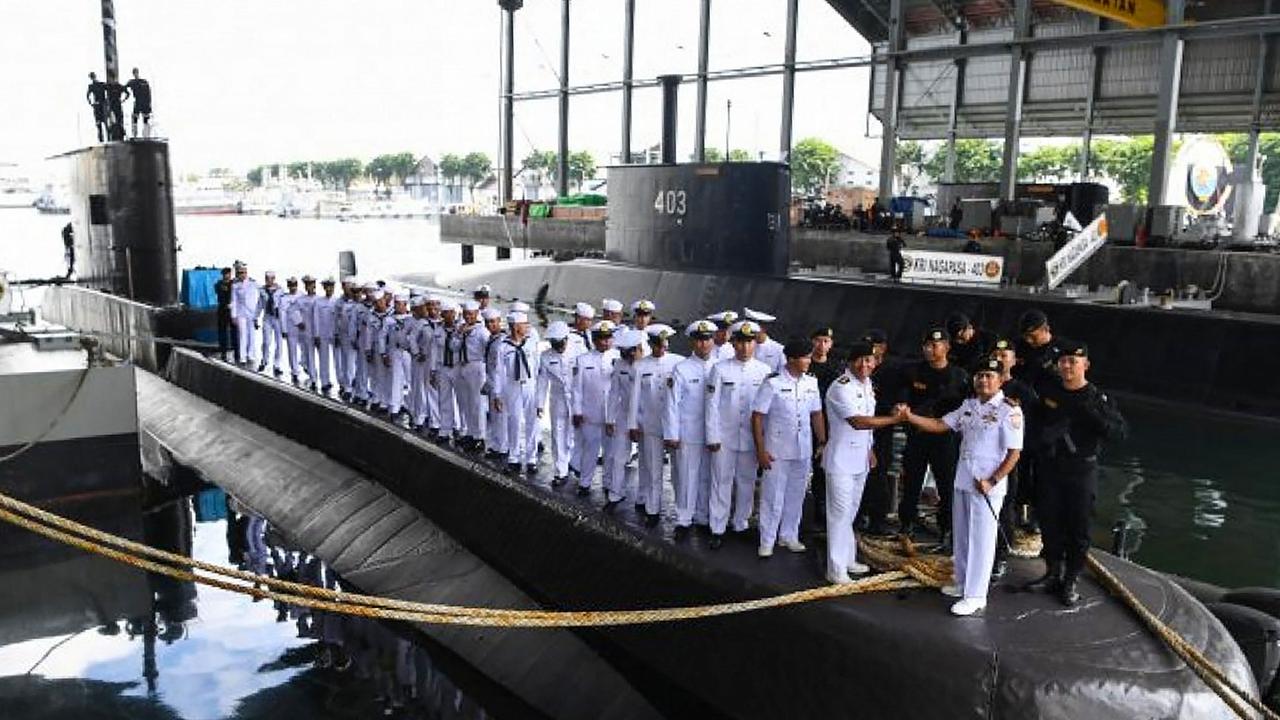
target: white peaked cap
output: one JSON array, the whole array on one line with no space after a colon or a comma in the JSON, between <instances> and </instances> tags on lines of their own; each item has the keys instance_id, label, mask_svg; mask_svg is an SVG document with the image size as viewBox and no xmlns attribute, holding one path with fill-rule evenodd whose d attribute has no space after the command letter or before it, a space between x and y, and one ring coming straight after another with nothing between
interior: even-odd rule
<instances>
[{"instance_id":1,"label":"white peaked cap","mask_svg":"<svg viewBox=\"0 0 1280 720\"><path fill-rule=\"evenodd\" d=\"M567 323L558 320L552 322L548 327L546 334L546 338L550 341L557 341L566 339L569 335L571 331Z\"/></svg>"},{"instance_id":2,"label":"white peaked cap","mask_svg":"<svg viewBox=\"0 0 1280 720\"><path fill-rule=\"evenodd\" d=\"M474 300L466 300L462 305L462 310L465 312L474 312L479 310L479 303Z\"/></svg>"},{"instance_id":3,"label":"white peaked cap","mask_svg":"<svg viewBox=\"0 0 1280 720\"><path fill-rule=\"evenodd\" d=\"M501 318L501 312L494 308L487 308L481 313L481 317L486 321Z\"/></svg>"},{"instance_id":4,"label":"white peaked cap","mask_svg":"<svg viewBox=\"0 0 1280 720\"><path fill-rule=\"evenodd\" d=\"M513 324L528 323L528 313L516 311L517 312L511 312L508 316L509 323Z\"/></svg>"},{"instance_id":5,"label":"white peaked cap","mask_svg":"<svg viewBox=\"0 0 1280 720\"><path fill-rule=\"evenodd\" d=\"M593 319L595 316L595 311L594 307L587 303L583 302L578 302L575 306L575 315L589 319Z\"/></svg>"},{"instance_id":6,"label":"white peaked cap","mask_svg":"<svg viewBox=\"0 0 1280 720\"><path fill-rule=\"evenodd\" d=\"M760 323L761 322L772 322L776 321L776 317L770 314L748 308L744 308L744 314L747 319Z\"/></svg>"},{"instance_id":7,"label":"white peaked cap","mask_svg":"<svg viewBox=\"0 0 1280 720\"><path fill-rule=\"evenodd\" d=\"M610 312L622 312L623 306L621 302L615 299L605 298L601 304L602 310Z\"/></svg>"}]
</instances>

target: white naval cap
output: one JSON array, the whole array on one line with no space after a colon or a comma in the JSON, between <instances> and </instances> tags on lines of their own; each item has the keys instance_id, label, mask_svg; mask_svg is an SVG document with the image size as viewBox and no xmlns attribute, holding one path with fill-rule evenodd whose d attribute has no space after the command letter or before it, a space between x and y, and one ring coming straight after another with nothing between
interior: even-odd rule
<instances>
[{"instance_id":1,"label":"white naval cap","mask_svg":"<svg viewBox=\"0 0 1280 720\"><path fill-rule=\"evenodd\" d=\"M374 289L371 293L371 298L376 301L382 299L386 294L383 290L379 289ZM295 283L297 281L290 281Z\"/></svg>"},{"instance_id":2,"label":"white naval cap","mask_svg":"<svg viewBox=\"0 0 1280 720\"><path fill-rule=\"evenodd\" d=\"M730 339L749 339L754 340L760 331L760 327L756 322L749 320L743 320L735 323L729 327Z\"/></svg>"},{"instance_id":3,"label":"white naval cap","mask_svg":"<svg viewBox=\"0 0 1280 720\"><path fill-rule=\"evenodd\" d=\"M617 300L609 298L606 298L602 300L601 306L604 311L619 313L623 311L623 306L621 302Z\"/></svg>"},{"instance_id":4,"label":"white naval cap","mask_svg":"<svg viewBox=\"0 0 1280 720\"><path fill-rule=\"evenodd\" d=\"M550 323L546 332L546 338L550 341L558 341L565 340L569 335L571 331L567 323L563 321L558 320Z\"/></svg>"},{"instance_id":5,"label":"white naval cap","mask_svg":"<svg viewBox=\"0 0 1280 720\"><path fill-rule=\"evenodd\" d=\"M513 325L517 324L526 323L529 321L527 313L518 311L513 311L508 316L508 322Z\"/></svg>"},{"instance_id":6,"label":"white naval cap","mask_svg":"<svg viewBox=\"0 0 1280 720\"><path fill-rule=\"evenodd\" d=\"M379 289L379 286L374 282L371 281L364 283L363 288L365 291L369 291L371 292Z\"/></svg>"},{"instance_id":7,"label":"white naval cap","mask_svg":"<svg viewBox=\"0 0 1280 720\"><path fill-rule=\"evenodd\" d=\"M627 329L620 333L615 341L615 345L621 349L627 349L639 347L644 341L646 334L642 331L631 329Z\"/></svg>"},{"instance_id":8,"label":"white naval cap","mask_svg":"<svg viewBox=\"0 0 1280 720\"><path fill-rule=\"evenodd\" d=\"M495 308L487 308L481 313L481 317L486 321L498 319L502 318L501 312Z\"/></svg>"},{"instance_id":9,"label":"white naval cap","mask_svg":"<svg viewBox=\"0 0 1280 720\"><path fill-rule=\"evenodd\" d=\"M476 297L488 297L492 292L491 286L487 284L480 284L475 290L473 294Z\"/></svg>"},{"instance_id":10,"label":"white naval cap","mask_svg":"<svg viewBox=\"0 0 1280 720\"><path fill-rule=\"evenodd\" d=\"M462 310L465 312L475 312L479 310L479 303L474 300L466 300L462 305Z\"/></svg>"},{"instance_id":11,"label":"white naval cap","mask_svg":"<svg viewBox=\"0 0 1280 720\"><path fill-rule=\"evenodd\" d=\"M289 284L297 284L298 280L296 276L291 276L286 279L286 283Z\"/></svg>"},{"instance_id":12,"label":"white naval cap","mask_svg":"<svg viewBox=\"0 0 1280 720\"><path fill-rule=\"evenodd\" d=\"M606 320L600 320L593 324L590 329L593 335L610 336L614 333L617 327L612 321Z\"/></svg>"},{"instance_id":13,"label":"white naval cap","mask_svg":"<svg viewBox=\"0 0 1280 720\"><path fill-rule=\"evenodd\" d=\"M664 341L677 333L675 329L668 325L660 323L656 323L646 327L644 331L648 336L650 342L659 340Z\"/></svg>"},{"instance_id":14,"label":"white naval cap","mask_svg":"<svg viewBox=\"0 0 1280 720\"><path fill-rule=\"evenodd\" d=\"M685 331L686 335L692 338L696 338L710 339L717 329L716 323L707 319L703 319L692 322L688 325Z\"/></svg>"},{"instance_id":15,"label":"white naval cap","mask_svg":"<svg viewBox=\"0 0 1280 720\"><path fill-rule=\"evenodd\" d=\"M521 312L526 313L530 311L530 306L526 303L522 301L515 301L510 306L510 311L515 312Z\"/></svg>"},{"instance_id":16,"label":"white naval cap","mask_svg":"<svg viewBox=\"0 0 1280 720\"><path fill-rule=\"evenodd\" d=\"M410 303L411 307L420 307L425 305L428 299L424 296L419 295L411 297Z\"/></svg>"},{"instance_id":17,"label":"white naval cap","mask_svg":"<svg viewBox=\"0 0 1280 720\"><path fill-rule=\"evenodd\" d=\"M426 296L426 303L434 303L438 305L442 305L442 299L439 295L431 294Z\"/></svg>"},{"instance_id":18,"label":"white naval cap","mask_svg":"<svg viewBox=\"0 0 1280 720\"><path fill-rule=\"evenodd\" d=\"M272 270L268 270L264 272L264 277L273 278L276 276L276 272Z\"/></svg>"},{"instance_id":19,"label":"white naval cap","mask_svg":"<svg viewBox=\"0 0 1280 720\"><path fill-rule=\"evenodd\" d=\"M593 319L595 316L595 311L594 307L587 303L583 302L578 302L574 309L575 315L588 319Z\"/></svg>"},{"instance_id":20,"label":"white naval cap","mask_svg":"<svg viewBox=\"0 0 1280 720\"><path fill-rule=\"evenodd\" d=\"M356 284L357 280L356 276L350 275L341 275L340 280L341 284L345 285L350 284Z\"/></svg>"},{"instance_id":21,"label":"white naval cap","mask_svg":"<svg viewBox=\"0 0 1280 720\"><path fill-rule=\"evenodd\" d=\"M707 319L725 327L728 327L738 320L738 313L732 310L725 310L709 315Z\"/></svg>"},{"instance_id":22,"label":"white naval cap","mask_svg":"<svg viewBox=\"0 0 1280 720\"><path fill-rule=\"evenodd\" d=\"M655 311L656 307L654 303L647 299L641 299L632 303L631 310L634 313L642 313L651 314Z\"/></svg>"},{"instance_id":23,"label":"white naval cap","mask_svg":"<svg viewBox=\"0 0 1280 720\"><path fill-rule=\"evenodd\" d=\"M440 308L441 312L452 312L457 313L459 310L459 306L455 301L447 299L442 299L440 302Z\"/></svg>"},{"instance_id":24,"label":"white naval cap","mask_svg":"<svg viewBox=\"0 0 1280 720\"><path fill-rule=\"evenodd\" d=\"M747 320L751 320L759 323L776 322L776 317L766 313L748 308L744 308L744 315Z\"/></svg>"},{"instance_id":25,"label":"white naval cap","mask_svg":"<svg viewBox=\"0 0 1280 720\"><path fill-rule=\"evenodd\" d=\"M408 293L398 292L393 294L393 298L394 302L399 303L407 303L410 299Z\"/></svg>"},{"instance_id":26,"label":"white naval cap","mask_svg":"<svg viewBox=\"0 0 1280 720\"><path fill-rule=\"evenodd\" d=\"M335 281L333 277L329 276L322 280L321 284L325 286L331 286L335 285Z\"/></svg>"}]
</instances>

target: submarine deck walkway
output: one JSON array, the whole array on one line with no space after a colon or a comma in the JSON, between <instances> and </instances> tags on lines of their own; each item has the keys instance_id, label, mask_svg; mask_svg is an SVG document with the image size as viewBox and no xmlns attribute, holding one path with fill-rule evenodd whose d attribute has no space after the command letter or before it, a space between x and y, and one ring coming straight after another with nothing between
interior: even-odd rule
<instances>
[{"instance_id":1,"label":"submarine deck walkway","mask_svg":"<svg viewBox=\"0 0 1280 720\"><path fill-rule=\"evenodd\" d=\"M1222 710L1219 700L1121 606L1088 580L1080 607L1065 610L1050 597L993 589L984 619L953 619L946 613L947 599L933 592L882 593L736 616L661 625L583 630L577 634L641 689L666 715L694 712L738 717L829 716L858 712L916 717L1029 717L1072 709L1081 717L1130 717L1138 706L1154 717L1191 717ZM676 540L670 516L649 529L626 502L606 516L598 485L589 498L578 498L573 488L550 489L548 475L520 479L334 400L190 352L174 351L167 373L169 381L221 407L186 431L187 420L151 420L186 438L188 454L205 456L203 433L217 433L238 416L310 447L311 465L323 454L386 488L381 500L325 492L303 465L284 477L234 480L297 522L310 522L309 537L335 552L351 537L376 537L394 526L395 496L411 504L535 602L547 609L620 609L713 603L772 595L821 584L816 548L801 556L784 553L764 562L756 557L754 542L730 542L714 553L698 533ZM1221 665L1242 687L1254 687L1247 666L1225 629L1182 590L1158 574L1108 556L1104 560L1154 613ZM225 473L255 463L242 445L212 443ZM437 594L431 582L417 582L414 599L447 603L460 595ZM1004 583L1011 586L1035 575L1039 564L1019 560ZM386 587L405 586L402 568L371 571ZM175 411L161 407L142 411L143 418L166 418ZM365 554L353 545L335 557L338 562ZM565 687L581 693L583 683L566 681ZM504 631L533 638L542 631ZM148 380L146 393L154 392L159 380ZM464 593L465 578L451 588ZM491 606L509 606L496 595Z\"/></svg>"}]
</instances>

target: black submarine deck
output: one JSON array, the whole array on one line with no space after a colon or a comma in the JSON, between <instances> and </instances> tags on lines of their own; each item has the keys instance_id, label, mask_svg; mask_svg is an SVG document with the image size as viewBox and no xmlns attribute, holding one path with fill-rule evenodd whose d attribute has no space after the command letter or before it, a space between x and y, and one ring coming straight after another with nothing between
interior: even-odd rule
<instances>
[{"instance_id":1,"label":"black submarine deck","mask_svg":"<svg viewBox=\"0 0 1280 720\"><path fill-rule=\"evenodd\" d=\"M1067 610L1050 597L993 588L985 618L957 619L947 615L948 600L933 590L870 594L794 607L697 621L579 631L581 636L669 714L744 717L1202 717L1220 715L1225 708L1176 657L1092 581L1086 581L1081 605ZM337 402L186 351L174 351L166 374L171 382L250 421L315 449L361 472L419 510L540 605L550 609L627 609L712 603L766 596L822 584L816 552L758 560L753 542L731 542L712 552L701 535L675 540L670 516L656 528L646 528L627 503L605 515L598 485L589 498L578 498L572 488L551 489L545 472L533 478L512 477L482 461L435 445L412 433ZM1161 575L1102 553L1101 558L1153 612L1226 669L1242 687L1254 687L1247 665L1225 630L1200 604ZM309 517L349 513L347 505L310 498L308 477L300 472L287 490ZM1002 585L1011 586L1036 574L1039 563L1018 560Z\"/></svg>"}]
</instances>

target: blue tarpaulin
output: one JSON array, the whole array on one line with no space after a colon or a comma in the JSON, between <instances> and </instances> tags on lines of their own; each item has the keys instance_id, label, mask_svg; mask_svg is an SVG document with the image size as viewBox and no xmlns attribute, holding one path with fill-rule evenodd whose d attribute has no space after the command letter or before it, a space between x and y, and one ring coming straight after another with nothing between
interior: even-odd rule
<instances>
[{"instance_id":1,"label":"blue tarpaulin","mask_svg":"<svg viewBox=\"0 0 1280 720\"><path fill-rule=\"evenodd\" d=\"M217 302L214 287L216 283L220 278L220 270L213 268L195 268L182 271L182 276L180 300L183 305L195 309L216 308Z\"/></svg>"}]
</instances>

